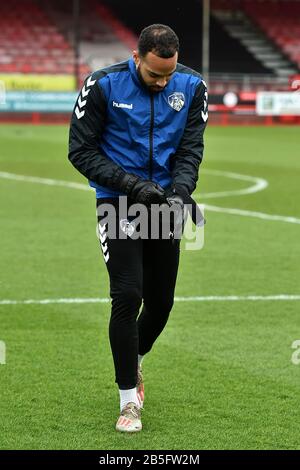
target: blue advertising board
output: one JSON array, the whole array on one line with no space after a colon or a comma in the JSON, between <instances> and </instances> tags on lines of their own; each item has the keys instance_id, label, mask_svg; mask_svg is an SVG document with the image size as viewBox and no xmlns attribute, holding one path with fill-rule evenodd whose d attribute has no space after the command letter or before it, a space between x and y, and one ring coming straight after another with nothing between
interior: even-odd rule
<instances>
[{"instance_id":1,"label":"blue advertising board","mask_svg":"<svg viewBox=\"0 0 300 470\"><path fill-rule=\"evenodd\" d=\"M32 112L53 113L51 112L60 113L67 113L72 112L78 93L76 92L41 92L19 91L7 91L2 97L0 101L0 112Z\"/></svg>"}]
</instances>

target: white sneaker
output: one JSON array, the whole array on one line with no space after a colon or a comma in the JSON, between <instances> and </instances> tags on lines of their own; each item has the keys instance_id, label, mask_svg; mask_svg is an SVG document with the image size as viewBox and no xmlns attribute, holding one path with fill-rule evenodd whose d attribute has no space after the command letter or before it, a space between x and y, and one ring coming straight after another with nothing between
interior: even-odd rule
<instances>
[{"instance_id":1,"label":"white sneaker","mask_svg":"<svg viewBox=\"0 0 300 470\"><path fill-rule=\"evenodd\" d=\"M134 402L129 402L122 410L120 416L116 424L116 430L122 432L137 432L142 430L141 415L141 411Z\"/></svg>"}]
</instances>

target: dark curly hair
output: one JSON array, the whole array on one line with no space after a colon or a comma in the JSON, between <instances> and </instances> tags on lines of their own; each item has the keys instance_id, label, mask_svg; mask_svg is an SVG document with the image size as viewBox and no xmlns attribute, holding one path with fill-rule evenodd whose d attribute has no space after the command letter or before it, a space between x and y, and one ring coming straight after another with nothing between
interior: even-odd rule
<instances>
[{"instance_id":1,"label":"dark curly hair","mask_svg":"<svg viewBox=\"0 0 300 470\"><path fill-rule=\"evenodd\" d=\"M159 57L164 58L168 58L173 57L175 53L179 51L179 40L176 34L169 26L162 24L152 24L141 31L138 42L138 51L141 57L145 57L148 52L152 52Z\"/></svg>"}]
</instances>

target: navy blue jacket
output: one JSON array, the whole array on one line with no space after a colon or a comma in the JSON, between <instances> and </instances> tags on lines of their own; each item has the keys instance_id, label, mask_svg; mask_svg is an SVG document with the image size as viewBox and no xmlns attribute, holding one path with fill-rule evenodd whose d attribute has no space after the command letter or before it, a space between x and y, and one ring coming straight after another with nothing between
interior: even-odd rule
<instances>
[{"instance_id":1,"label":"navy blue jacket","mask_svg":"<svg viewBox=\"0 0 300 470\"><path fill-rule=\"evenodd\" d=\"M179 64L164 90L157 93L151 93L138 76L133 58L124 62L116 64L93 73L86 81L80 93L73 112L70 129L69 150L69 159L80 172L89 179L90 185L95 188L97 198L117 196L122 194L114 189L112 182L120 170L139 176L143 179L152 180L166 188L173 184L182 186L191 194L195 188L198 177L198 171L203 155L203 136L208 115L206 86L200 74L191 69Z\"/></svg>"}]
</instances>

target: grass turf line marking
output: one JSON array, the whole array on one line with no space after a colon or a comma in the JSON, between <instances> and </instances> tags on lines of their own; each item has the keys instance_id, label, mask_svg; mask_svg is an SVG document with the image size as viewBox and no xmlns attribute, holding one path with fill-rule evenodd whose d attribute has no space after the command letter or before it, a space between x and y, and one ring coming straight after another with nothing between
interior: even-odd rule
<instances>
[{"instance_id":1,"label":"grass turf line marking","mask_svg":"<svg viewBox=\"0 0 300 470\"><path fill-rule=\"evenodd\" d=\"M86 184L65 181L45 178L21 175L5 172L0 172L0 178L39 184L43 184L53 186L67 187L68 188L89 191L94 190ZM300 219L294 217L269 214L259 212L243 210L232 208L227 208L204 204L205 210L217 212L227 213L232 215L236 215L257 218L265 220L278 221L296 224L300 224ZM259 187L258 182L254 191L254 186L240 191L256 192L263 189L261 186L265 180L258 178L256 179L261 181L260 189L257 188ZM219 172L215 171L220 174L226 173L232 175L238 175L239 179L242 175L245 179L254 178L254 177L227 172ZM210 172L215 170L205 170ZM212 193L207 193L206 196L209 194L214 194ZM214 193L218 195L222 193ZM199 197L199 195L195 195L195 197Z\"/></svg>"},{"instance_id":2,"label":"grass turf line marking","mask_svg":"<svg viewBox=\"0 0 300 470\"><path fill-rule=\"evenodd\" d=\"M183 302L224 301L300 301L300 295L294 294L281 294L277 295L252 295L238 296L234 295L228 296L199 296L179 297L175 297L175 302ZM26 305L37 304L41 305L54 304L75 304L98 303L110 303L110 298L59 298L57 299L41 299L13 300L0 300L0 305Z\"/></svg>"},{"instance_id":3,"label":"grass turf line marking","mask_svg":"<svg viewBox=\"0 0 300 470\"><path fill-rule=\"evenodd\" d=\"M204 169L200 172L203 172L209 174L219 176L224 176L229 178L234 179L245 181L249 181L255 183L250 187L238 190L232 190L216 192L202 193L196 193L193 195L195 199L199 198L201 199L221 197L227 197L231 196L252 194L264 190L268 185L268 181L262 178L225 171L213 170Z\"/></svg>"},{"instance_id":4,"label":"grass turf line marking","mask_svg":"<svg viewBox=\"0 0 300 470\"><path fill-rule=\"evenodd\" d=\"M228 214L242 216L258 218L260 219L274 221L279 221L296 224L300 224L300 219L296 218L296 217L276 215L268 214L254 211L250 211L233 208L228 208L210 205L204 204L204 209L210 211L228 213Z\"/></svg>"},{"instance_id":5,"label":"grass turf line marking","mask_svg":"<svg viewBox=\"0 0 300 470\"><path fill-rule=\"evenodd\" d=\"M255 193L264 189L268 186L268 182L264 179L247 175L241 175L241 174L224 171L212 170L207 170L205 169L201 171L210 174L220 176L246 181L254 182L254 185L244 189L238 190L231 190L229 191L194 194L194 198L201 198L222 197ZM77 183L60 180L15 174L7 172L0 172L0 177L6 179L11 179L16 181L20 181L53 186L59 186L68 187L74 189L89 190L91 189L87 184Z\"/></svg>"},{"instance_id":6,"label":"grass turf line marking","mask_svg":"<svg viewBox=\"0 0 300 470\"><path fill-rule=\"evenodd\" d=\"M5 172L0 172L0 177L4 179L26 182L45 185L54 186L58 186L88 191L92 190L94 188L91 188L86 184L79 183L60 180L30 176L21 175Z\"/></svg>"}]
</instances>

